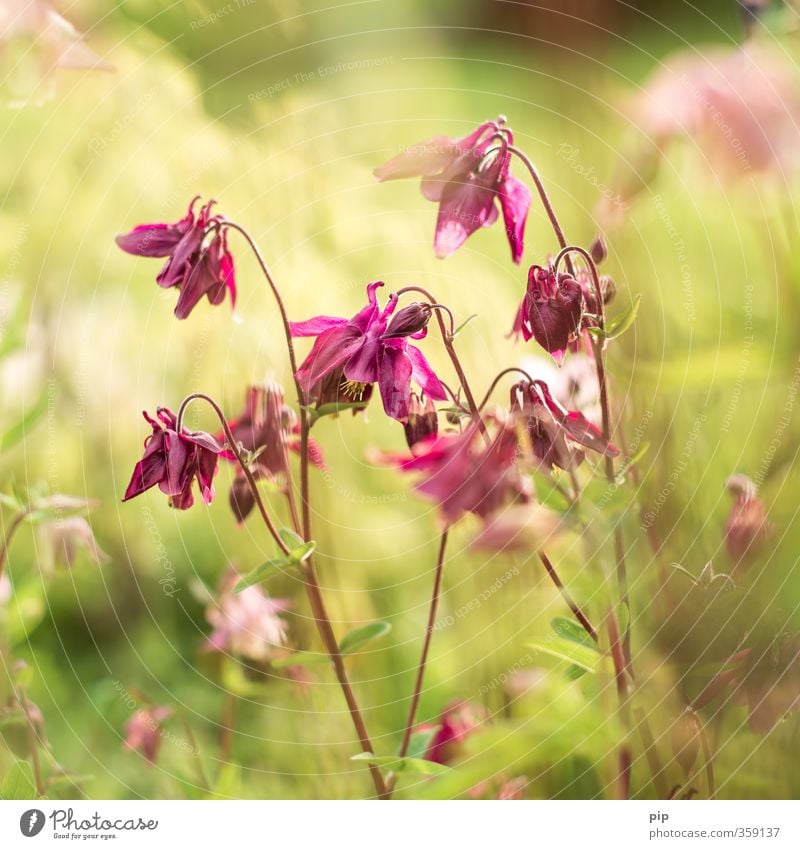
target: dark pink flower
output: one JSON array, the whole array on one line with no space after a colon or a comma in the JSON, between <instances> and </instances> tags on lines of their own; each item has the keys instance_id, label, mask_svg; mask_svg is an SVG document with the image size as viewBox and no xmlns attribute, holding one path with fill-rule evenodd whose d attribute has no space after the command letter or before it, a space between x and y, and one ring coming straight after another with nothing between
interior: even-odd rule
<instances>
[{"instance_id":1,"label":"dark pink flower","mask_svg":"<svg viewBox=\"0 0 800 849\"><path fill-rule=\"evenodd\" d=\"M413 450L418 443L424 442L438 434L438 414L430 398L425 397L424 401L416 393L412 391L408 420L404 427L404 432L409 449Z\"/></svg>"},{"instance_id":2,"label":"dark pink flower","mask_svg":"<svg viewBox=\"0 0 800 849\"><path fill-rule=\"evenodd\" d=\"M172 708L165 706L151 706L138 709L128 721L125 726L125 745L128 749L140 752L150 764L155 764L163 738L162 723L172 715Z\"/></svg>"},{"instance_id":3,"label":"dark pink flower","mask_svg":"<svg viewBox=\"0 0 800 849\"><path fill-rule=\"evenodd\" d=\"M379 180L386 180L422 176L422 192L426 198L439 204L434 245L437 256L443 258L457 250L470 235L482 227L491 226L499 217L497 202L502 213L513 260L519 262L523 253L524 230L531 198L528 188L509 173L511 155L507 148L514 142L511 131L503 127L504 119L482 123L475 131L460 139L439 136L413 146L374 171Z\"/></svg>"},{"instance_id":4,"label":"dark pink flower","mask_svg":"<svg viewBox=\"0 0 800 849\"><path fill-rule=\"evenodd\" d=\"M758 496L755 484L743 474L735 474L726 483L728 491L735 497L725 528L725 545L732 562L736 565L749 566L761 551L772 532L773 527L767 519L766 508Z\"/></svg>"},{"instance_id":5,"label":"dark pink flower","mask_svg":"<svg viewBox=\"0 0 800 849\"><path fill-rule=\"evenodd\" d=\"M283 388L271 381L262 385L248 387L244 412L237 418L228 423L236 442L254 457L251 468L256 479L285 482L288 471L288 452L300 453L300 425L294 411L284 403ZM234 480L230 494L231 507L239 522L243 521L255 505L254 496L245 475L240 470ZM318 467L325 469L321 450L315 440L309 439L309 451L311 462ZM227 460L237 462L234 453L228 448L220 455ZM225 440L221 434L216 437L221 443Z\"/></svg>"},{"instance_id":6,"label":"dark pink flower","mask_svg":"<svg viewBox=\"0 0 800 849\"><path fill-rule=\"evenodd\" d=\"M138 256L168 258L157 278L158 285L164 288L178 288L179 295L175 310L176 318L185 319L204 295L215 306L224 300L226 291L230 293L232 308L235 304L236 294L234 261L227 245L227 230L223 217L210 214L214 201L206 203L196 215L194 211L198 198L194 198L185 217L174 224L158 223L137 226L129 233L117 236L116 242L123 251Z\"/></svg>"},{"instance_id":7,"label":"dark pink flower","mask_svg":"<svg viewBox=\"0 0 800 849\"><path fill-rule=\"evenodd\" d=\"M576 467L584 460L583 448L608 457L617 457L620 451L614 444L604 438L602 432L581 413L564 409L552 396L546 383L537 380L532 382L525 381L515 384L511 391L511 411L513 416L526 431L531 447L534 463L549 472L554 465L565 470Z\"/></svg>"},{"instance_id":8,"label":"dark pink flower","mask_svg":"<svg viewBox=\"0 0 800 849\"><path fill-rule=\"evenodd\" d=\"M389 325L389 321L397 305L397 297L392 294L385 308L380 309L375 291L384 284L375 281L367 286L368 304L351 319L323 316L291 324L292 335L296 337L316 336L314 345L296 375L300 385L310 400L316 399L332 374L337 377L337 388L345 381L353 388L345 391L361 400L366 386L378 383L385 412L394 419L405 423L408 418L412 378L431 399L445 400L444 389L420 350L408 342L409 338L420 338L426 334L426 328L416 329L419 323L404 320L400 328Z\"/></svg>"},{"instance_id":9,"label":"dark pink flower","mask_svg":"<svg viewBox=\"0 0 800 849\"><path fill-rule=\"evenodd\" d=\"M561 365L569 344L578 338L585 306L583 287L575 278L567 274L556 275L553 268L534 265L529 270L527 289L514 321L512 332L522 335L526 342L533 338Z\"/></svg>"},{"instance_id":10,"label":"dark pink flower","mask_svg":"<svg viewBox=\"0 0 800 849\"><path fill-rule=\"evenodd\" d=\"M137 496L156 485L170 498L171 505L179 509L188 509L194 502L192 487L193 480L197 479L204 502L210 503L214 496L213 481L222 447L210 434L203 432L191 432L182 427L181 432L176 432L176 417L168 408L157 408L157 419L153 419L144 411L143 416L152 428L152 433L146 441L144 455L137 464L123 499L125 501Z\"/></svg>"},{"instance_id":11,"label":"dark pink flower","mask_svg":"<svg viewBox=\"0 0 800 849\"><path fill-rule=\"evenodd\" d=\"M480 729L481 724L486 721L486 712L482 708L463 700L459 700L449 705L442 713L437 723L420 726L417 731L436 730L425 754L425 759L442 764L450 764L458 758L463 748L463 744L467 738Z\"/></svg>"},{"instance_id":12,"label":"dark pink flower","mask_svg":"<svg viewBox=\"0 0 800 849\"><path fill-rule=\"evenodd\" d=\"M416 455L410 458L395 458L394 462L405 472L423 472L424 477L415 487L417 491L437 502L446 525L451 525L467 511L485 519L510 500L517 499L527 500L531 488L520 475L516 467L517 439L515 428L508 423L499 424L487 443L474 422L461 433L438 436L416 445Z\"/></svg>"}]
</instances>

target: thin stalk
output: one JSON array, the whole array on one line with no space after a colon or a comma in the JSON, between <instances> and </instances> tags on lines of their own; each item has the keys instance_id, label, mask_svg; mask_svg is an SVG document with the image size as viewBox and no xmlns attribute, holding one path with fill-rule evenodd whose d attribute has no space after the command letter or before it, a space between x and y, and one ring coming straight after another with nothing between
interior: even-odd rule
<instances>
[{"instance_id":1,"label":"thin stalk","mask_svg":"<svg viewBox=\"0 0 800 849\"><path fill-rule=\"evenodd\" d=\"M666 781L664 768L661 762L653 735L645 713L640 707L634 710L634 715L643 745L645 754L650 768L656 790L659 799L667 799L669 795L669 788Z\"/></svg>"},{"instance_id":2,"label":"thin stalk","mask_svg":"<svg viewBox=\"0 0 800 849\"><path fill-rule=\"evenodd\" d=\"M274 296L281 316L289 360L298 401L301 432L300 471L301 527L303 539L309 541L312 537L309 474L309 453L308 449L310 425L307 407L307 400L297 377L298 365L288 315L280 292L258 247L248 232L238 224L226 222L228 226L240 233L248 243ZM363 752L374 753L373 747L344 664L322 594L312 555L303 564L304 584L318 631L331 661ZM380 769L371 763L369 770L378 798L388 798L388 791Z\"/></svg>"},{"instance_id":3,"label":"thin stalk","mask_svg":"<svg viewBox=\"0 0 800 849\"><path fill-rule=\"evenodd\" d=\"M211 793L211 785L205 770L197 741L189 723L185 716L181 715L180 720L186 734L187 739L194 753L194 757L196 761L197 776L199 781L200 787L207 792Z\"/></svg>"},{"instance_id":4,"label":"thin stalk","mask_svg":"<svg viewBox=\"0 0 800 849\"><path fill-rule=\"evenodd\" d=\"M624 654L622 649L616 617L612 609L608 614L607 625L609 634L610 650L615 672L615 679L621 715L627 734L630 727L630 712L629 697ZM630 783L632 759L627 738L620 746L619 755L618 782L620 798L628 800L630 793Z\"/></svg>"},{"instance_id":5,"label":"thin stalk","mask_svg":"<svg viewBox=\"0 0 800 849\"><path fill-rule=\"evenodd\" d=\"M539 551L539 557L552 581L558 589L563 599L570 609L573 615L596 644L599 639L597 632L588 619L583 613L577 604L570 596L549 558L544 551Z\"/></svg>"},{"instance_id":6,"label":"thin stalk","mask_svg":"<svg viewBox=\"0 0 800 849\"><path fill-rule=\"evenodd\" d=\"M448 532L444 531L441 536L440 544L435 573L434 584L425 636L409 713L404 732L399 754L401 758L406 756L410 742L421 694L425 670L437 613L441 589Z\"/></svg>"},{"instance_id":7,"label":"thin stalk","mask_svg":"<svg viewBox=\"0 0 800 849\"><path fill-rule=\"evenodd\" d=\"M16 531L29 514L31 509L30 507L27 507L15 514L10 523L0 548L0 579L3 576L7 560L12 539Z\"/></svg>"},{"instance_id":8,"label":"thin stalk","mask_svg":"<svg viewBox=\"0 0 800 849\"><path fill-rule=\"evenodd\" d=\"M708 792L708 798L713 799L716 793L715 780L713 765L713 758L710 747L708 737L706 733L704 724L700 721L700 734L701 746L704 758Z\"/></svg>"},{"instance_id":9,"label":"thin stalk","mask_svg":"<svg viewBox=\"0 0 800 849\"><path fill-rule=\"evenodd\" d=\"M26 730L26 736L32 764L32 768L37 795L41 797L45 795L46 790L43 778L38 748L39 744L39 738L32 720L30 716L30 704L24 691L20 690L19 695L19 699L20 705L25 715L27 725Z\"/></svg>"},{"instance_id":10,"label":"thin stalk","mask_svg":"<svg viewBox=\"0 0 800 849\"><path fill-rule=\"evenodd\" d=\"M220 734L220 748L219 759L223 765L229 762L231 756L235 732L237 705L237 696L232 692L228 692L225 696L223 710L222 724Z\"/></svg>"}]
</instances>

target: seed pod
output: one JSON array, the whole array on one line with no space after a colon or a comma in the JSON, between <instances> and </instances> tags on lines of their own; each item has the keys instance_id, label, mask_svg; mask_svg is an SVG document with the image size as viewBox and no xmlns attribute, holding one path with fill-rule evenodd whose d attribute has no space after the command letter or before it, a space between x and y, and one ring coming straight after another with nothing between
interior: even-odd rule
<instances>
[{"instance_id":1,"label":"seed pod","mask_svg":"<svg viewBox=\"0 0 800 849\"><path fill-rule=\"evenodd\" d=\"M697 715L692 709L686 709L673 725L671 735L673 755L683 769L684 773L688 778L698 757L701 746L701 724Z\"/></svg>"}]
</instances>

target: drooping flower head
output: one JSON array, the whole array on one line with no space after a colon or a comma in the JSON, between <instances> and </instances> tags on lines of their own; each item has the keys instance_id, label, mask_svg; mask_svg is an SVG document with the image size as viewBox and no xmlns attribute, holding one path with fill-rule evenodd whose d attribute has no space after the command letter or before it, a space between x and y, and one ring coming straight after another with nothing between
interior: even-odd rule
<instances>
[{"instance_id":1,"label":"drooping flower head","mask_svg":"<svg viewBox=\"0 0 800 849\"><path fill-rule=\"evenodd\" d=\"M425 754L425 759L442 764L450 764L458 758L462 751L464 742L479 729L486 720L486 710L465 700L459 700L452 703L445 708L436 723L419 726L418 731L435 731Z\"/></svg>"},{"instance_id":2,"label":"drooping flower head","mask_svg":"<svg viewBox=\"0 0 800 849\"><path fill-rule=\"evenodd\" d=\"M725 545L732 562L736 565L751 565L763 548L772 531L773 527L767 519L766 508L757 493L756 485L743 474L736 474L729 478L726 485L728 490L735 498L725 528Z\"/></svg>"},{"instance_id":3,"label":"drooping flower head","mask_svg":"<svg viewBox=\"0 0 800 849\"><path fill-rule=\"evenodd\" d=\"M363 401L368 387L378 383L385 413L404 424L409 414L412 378L429 397L436 400L445 400L444 389L420 350L408 341L424 337L430 312L415 303L401 310L392 318L397 305L397 295L392 295L383 310L378 304L376 290L384 284L376 281L367 286L368 304L351 319L326 316L320 316L301 322L290 323L293 337L317 337L311 351L299 368L296 376L301 387L311 401L319 401L324 393L349 396L357 401ZM331 379L336 380L336 387L331 387Z\"/></svg>"},{"instance_id":4,"label":"drooping flower head","mask_svg":"<svg viewBox=\"0 0 800 849\"><path fill-rule=\"evenodd\" d=\"M156 485L165 494L169 496L171 505L178 509L188 509L194 502L192 483L196 478L204 501L209 504L214 497L213 481L222 447L210 434L203 432L192 432L182 427L180 433L176 432L177 419L170 409L159 407L154 420L144 411L143 416L152 428L152 432L146 441L144 455L137 464L125 493L123 502L135 497Z\"/></svg>"},{"instance_id":5,"label":"drooping flower head","mask_svg":"<svg viewBox=\"0 0 800 849\"><path fill-rule=\"evenodd\" d=\"M171 707L155 705L137 709L127 722L125 726L125 747L130 750L140 752L151 765L155 764L163 739L162 723L172 715L173 711Z\"/></svg>"},{"instance_id":6,"label":"drooping flower head","mask_svg":"<svg viewBox=\"0 0 800 849\"><path fill-rule=\"evenodd\" d=\"M116 237L117 245L126 252L138 256L168 258L157 278L158 285L164 288L176 288L180 291L174 314L180 319L185 319L204 295L215 306L224 300L226 292L230 293L232 307L235 306L236 292L234 262L227 243L227 229L224 217L211 213L215 201L209 201L195 214L195 207L199 198L194 198L185 217L173 224L159 223L140 225L128 233Z\"/></svg>"},{"instance_id":7,"label":"drooping flower head","mask_svg":"<svg viewBox=\"0 0 800 849\"><path fill-rule=\"evenodd\" d=\"M512 332L521 335L526 342L534 338L552 357L560 366L570 344L578 338L585 309L584 291L579 281L569 274L557 274L552 266L545 267L533 265L529 271L526 291L514 321Z\"/></svg>"},{"instance_id":8,"label":"drooping flower head","mask_svg":"<svg viewBox=\"0 0 800 849\"><path fill-rule=\"evenodd\" d=\"M208 606L205 617L213 629L206 646L207 650L225 653L260 663L270 660L287 644L287 624L281 615L292 606L288 599L274 599L268 596L260 586L255 585L236 593L233 588L239 577L232 569L223 579L220 593L217 601Z\"/></svg>"},{"instance_id":9,"label":"drooping flower head","mask_svg":"<svg viewBox=\"0 0 800 849\"><path fill-rule=\"evenodd\" d=\"M602 432L580 412L566 410L554 399L546 383L540 380L529 381L525 380L513 385L511 392L511 415L525 431L530 444L534 464L549 472L553 466L566 470L576 468L584 459L584 448L593 451L605 457L617 457L620 450L612 443L604 438Z\"/></svg>"},{"instance_id":10,"label":"drooping flower head","mask_svg":"<svg viewBox=\"0 0 800 849\"><path fill-rule=\"evenodd\" d=\"M403 472L422 472L423 478L414 488L438 504L444 524L450 526L468 511L485 520L506 503L516 499L526 501L530 494L530 485L520 475L516 465L518 442L514 426L509 422L498 422L487 443L477 424L472 422L460 433L448 433L417 444L415 456L408 458L395 458L394 462Z\"/></svg>"},{"instance_id":11,"label":"drooping flower head","mask_svg":"<svg viewBox=\"0 0 800 849\"><path fill-rule=\"evenodd\" d=\"M531 198L530 193L525 185L510 175L511 154L508 149L513 143L513 134L504 124L505 118L480 124L475 131L460 139L439 136L414 145L375 170L375 175L380 181L422 176L422 193L429 200L439 203L434 245L437 256L443 258L457 250L467 238L482 227L491 226L499 217L497 202L502 213L513 260L519 262L523 254L524 231Z\"/></svg>"},{"instance_id":12,"label":"drooping flower head","mask_svg":"<svg viewBox=\"0 0 800 849\"><path fill-rule=\"evenodd\" d=\"M250 467L255 478L285 483L288 472L288 452L300 453L300 426L296 414L284 401L283 388L272 381L248 388L243 413L228 424L236 442L253 457ZM255 505L255 499L249 483L240 468L230 491L230 505L238 520L242 523ZM313 439L309 439L309 454L311 462L319 468L324 468L322 453L318 445ZM238 461L229 447L220 454L225 459L238 465ZM224 437L221 433L216 437L221 443Z\"/></svg>"},{"instance_id":13,"label":"drooping flower head","mask_svg":"<svg viewBox=\"0 0 800 849\"><path fill-rule=\"evenodd\" d=\"M430 398L426 397L422 398L412 391L408 420L404 427L404 432L409 449L413 452L416 445L438 435L438 415L434 405Z\"/></svg>"}]
</instances>

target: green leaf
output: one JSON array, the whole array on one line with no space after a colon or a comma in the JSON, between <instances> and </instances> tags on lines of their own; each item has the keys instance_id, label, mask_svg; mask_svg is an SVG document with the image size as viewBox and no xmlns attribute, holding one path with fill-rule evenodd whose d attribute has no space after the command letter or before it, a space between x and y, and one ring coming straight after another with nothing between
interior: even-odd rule
<instances>
[{"instance_id":1,"label":"green leaf","mask_svg":"<svg viewBox=\"0 0 800 849\"><path fill-rule=\"evenodd\" d=\"M595 673L601 655L595 649L575 643L567 639L557 637L530 641L527 645L533 650L581 668L588 672Z\"/></svg>"},{"instance_id":2,"label":"green leaf","mask_svg":"<svg viewBox=\"0 0 800 849\"><path fill-rule=\"evenodd\" d=\"M273 576L275 573L282 572L294 565L294 562L285 557L268 560L239 580L232 590L236 593L240 592L249 587L262 582Z\"/></svg>"},{"instance_id":3,"label":"green leaf","mask_svg":"<svg viewBox=\"0 0 800 849\"><path fill-rule=\"evenodd\" d=\"M567 668L566 673L566 677L570 680L577 680L587 674L586 670L583 668L574 664L572 664Z\"/></svg>"},{"instance_id":4,"label":"green leaf","mask_svg":"<svg viewBox=\"0 0 800 849\"><path fill-rule=\"evenodd\" d=\"M436 733L436 729L432 729L427 731L419 731L412 734L409 743L407 751L407 756L411 758L418 758L422 757L429 747L432 740Z\"/></svg>"},{"instance_id":5,"label":"green leaf","mask_svg":"<svg viewBox=\"0 0 800 849\"><path fill-rule=\"evenodd\" d=\"M33 427L46 410L48 405L48 397L46 393L43 393L31 409L23 413L22 417L3 433L0 436L0 451L8 450L21 440Z\"/></svg>"},{"instance_id":6,"label":"green leaf","mask_svg":"<svg viewBox=\"0 0 800 849\"><path fill-rule=\"evenodd\" d=\"M294 666L312 666L324 663L328 658L324 652L309 652L301 651L272 661L272 667L276 669L283 669Z\"/></svg>"},{"instance_id":7,"label":"green leaf","mask_svg":"<svg viewBox=\"0 0 800 849\"><path fill-rule=\"evenodd\" d=\"M450 339L453 339L464 330L471 321L477 318L477 314L472 314L463 322L456 328L450 336Z\"/></svg>"},{"instance_id":8,"label":"green leaf","mask_svg":"<svg viewBox=\"0 0 800 849\"><path fill-rule=\"evenodd\" d=\"M625 311L615 317L606 323L605 334L606 339L611 340L620 336L628 330L633 324L636 318L641 302L641 294L638 294L628 305Z\"/></svg>"},{"instance_id":9,"label":"green leaf","mask_svg":"<svg viewBox=\"0 0 800 849\"><path fill-rule=\"evenodd\" d=\"M571 503L562 490L561 491L552 478L543 472L535 471L532 474L536 491L536 496L539 503L561 514L565 513L571 508Z\"/></svg>"},{"instance_id":10,"label":"green leaf","mask_svg":"<svg viewBox=\"0 0 800 849\"><path fill-rule=\"evenodd\" d=\"M341 640L339 644L339 649L342 654L346 654L353 653L364 645L389 633L392 627L390 623L383 621L376 621L362 627L357 628L347 633Z\"/></svg>"},{"instance_id":11,"label":"green leaf","mask_svg":"<svg viewBox=\"0 0 800 849\"><path fill-rule=\"evenodd\" d=\"M553 630L557 636L564 639L577 644L587 646L597 651L595 642L582 626L573 620L561 617L555 617L550 623Z\"/></svg>"},{"instance_id":12,"label":"green leaf","mask_svg":"<svg viewBox=\"0 0 800 849\"><path fill-rule=\"evenodd\" d=\"M391 769L396 773L411 772L423 775L434 776L448 773L452 770L445 765L419 758L409 757L401 758L392 755L380 756L367 752L363 752L351 757L352 761L364 762Z\"/></svg>"},{"instance_id":13,"label":"green leaf","mask_svg":"<svg viewBox=\"0 0 800 849\"><path fill-rule=\"evenodd\" d=\"M334 402L316 407L305 408L309 411L312 424L322 417L330 415L335 416L344 411L351 410L359 411L366 408L369 402L361 401L355 401L353 402Z\"/></svg>"},{"instance_id":14,"label":"green leaf","mask_svg":"<svg viewBox=\"0 0 800 849\"><path fill-rule=\"evenodd\" d=\"M29 800L37 797L31 765L24 761L16 761L6 774L0 786L0 797L4 800Z\"/></svg>"},{"instance_id":15,"label":"green leaf","mask_svg":"<svg viewBox=\"0 0 800 849\"><path fill-rule=\"evenodd\" d=\"M307 559L315 550L316 544L314 541L304 541L300 536L290 529L282 528L278 532L281 539L289 550L287 557L294 563L300 563Z\"/></svg>"}]
</instances>

